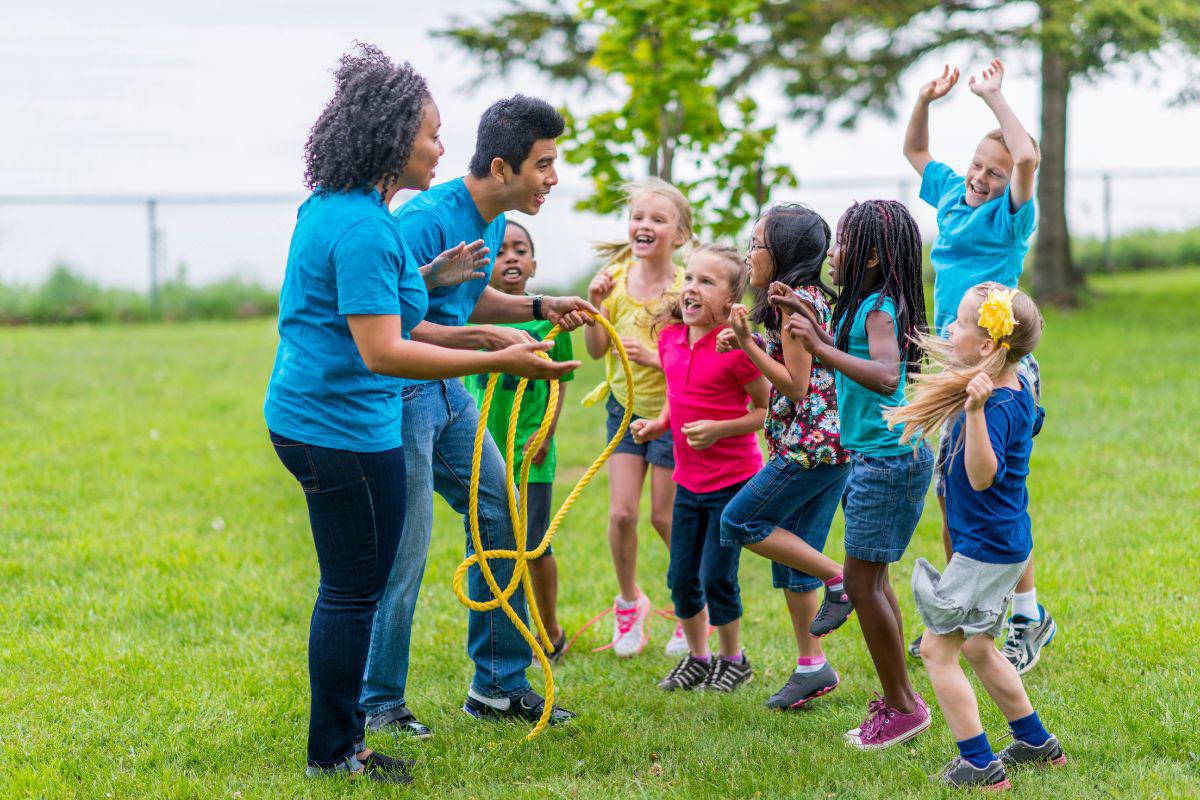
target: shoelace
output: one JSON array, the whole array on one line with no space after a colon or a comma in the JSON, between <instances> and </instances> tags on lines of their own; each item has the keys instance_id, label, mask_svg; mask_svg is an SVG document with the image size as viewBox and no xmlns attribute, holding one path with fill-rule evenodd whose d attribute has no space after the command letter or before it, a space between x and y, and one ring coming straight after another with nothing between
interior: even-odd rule
<instances>
[{"instance_id":1,"label":"shoelace","mask_svg":"<svg viewBox=\"0 0 1200 800\"><path fill-rule=\"evenodd\" d=\"M614 607L610 605L587 622L571 637L561 652L565 654L573 645L576 640L589 628L607 615L614 613ZM662 609L650 609L646 617L653 615L662 617L672 621L677 619L670 610ZM592 652L599 652L613 647L613 641L593 648ZM628 632L618 629L620 633Z\"/></svg>"},{"instance_id":2,"label":"shoelace","mask_svg":"<svg viewBox=\"0 0 1200 800\"><path fill-rule=\"evenodd\" d=\"M616 615L618 631L621 636L629 633L637 619L637 606L627 609L616 609L614 613Z\"/></svg>"},{"instance_id":3,"label":"shoelace","mask_svg":"<svg viewBox=\"0 0 1200 800\"><path fill-rule=\"evenodd\" d=\"M876 693L875 698L868 703L868 709L869 715L862 728L862 739L872 739L879 733L889 717L895 713L886 704L882 697Z\"/></svg>"},{"instance_id":4,"label":"shoelace","mask_svg":"<svg viewBox=\"0 0 1200 800\"><path fill-rule=\"evenodd\" d=\"M1011 660L1019 656L1022 650L1020 633L1010 624L1009 631L1002 649L1002 653L1007 659Z\"/></svg>"}]
</instances>

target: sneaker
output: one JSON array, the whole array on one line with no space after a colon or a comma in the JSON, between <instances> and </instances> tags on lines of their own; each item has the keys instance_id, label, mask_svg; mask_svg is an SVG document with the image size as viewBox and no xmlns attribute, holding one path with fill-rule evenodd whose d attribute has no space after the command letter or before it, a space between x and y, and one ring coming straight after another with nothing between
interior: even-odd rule
<instances>
[{"instance_id":1,"label":"sneaker","mask_svg":"<svg viewBox=\"0 0 1200 800\"><path fill-rule=\"evenodd\" d=\"M681 621L677 623L672 635L668 640L665 646L664 651L667 656L679 656L689 653L690 649L685 636Z\"/></svg>"},{"instance_id":2,"label":"sneaker","mask_svg":"<svg viewBox=\"0 0 1200 800\"><path fill-rule=\"evenodd\" d=\"M705 681L713 667L713 660L720 657L712 656L709 661L703 661L688 654L658 683L658 688L668 691L681 690L690 690L700 687Z\"/></svg>"},{"instance_id":3,"label":"sneaker","mask_svg":"<svg viewBox=\"0 0 1200 800\"><path fill-rule=\"evenodd\" d=\"M780 690L770 697L766 704L768 708L779 709L799 709L812 699L827 694L837 688L840 678L828 663L821 670L811 673L793 672L788 681Z\"/></svg>"},{"instance_id":4,"label":"sneaker","mask_svg":"<svg viewBox=\"0 0 1200 800\"><path fill-rule=\"evenodd\" d=\"M647 641L643 625L649 613L649 599L643 594L639 593L638 600L632 608L622 609L615 599L613 608L614 626L612 641L612 649L618 657L631 657L640 654Z\"/></svg>"},{"instance_id":5,"label":"sneaker","mask_svg":"<svg viewBox=\"0 0 1200 800\"><path fill-rule=\"evenodd\" d=\"M513 698L506 709L500 709L479 700L469 695L463 705L463 711L478 719L509 720L519 720L535 724L540 718L545 704L543 697L531 689L519 698ZM548 724L553 726L567 722L575 718L577 714L553 705Z\"/></svg>"},{"instance_id":6,"label":"sneaker","mask_svg":"<svg viewBox=\"0 0 1200 800\"><path fill-rule=\"evenodd\" d=\"M920 650L923 634L918 634L908 646L907 651L910 656L919 660L922 658Z\"/></svg>"},{"instance_id":7,"label":"sneaker","mask_svg":"<svg viewBox=\"0 0 1200 800\"><path fill-rule=\"evenodd\" d=\"M1050 735L1047 741L1037 747L1016 739L999 754L1000 761L1007 767L1020 766L1030 764L1041 766L1064 766L1067 760L1056 736Z\"/></svg>"},{"instance_id":8,"label":"sneaker","mask_svg":"<svg viewBox=\"0 0 1200 800\"><path fill-rule=\"evenodd\" d=\"M1002 650L1003 654L1016 669L1019 675L1028 672L1038 663L1042 649L1051 643L1058 628L1046 609L1040 605L1041 620L1031 620L1022 615L1016 615L1010 618L1006 640Z\"/></svg>"},{"instance_id":9,"label":"sneaker","mask_svg":"<svg viewBox=\"0 0 1200 800\"><path fill-rule=\"evenodd\" d=\"M402 705L374 715L367 716L366 725L369 730L377 732L381 731L397 735L405 735L415 740L426 740L433 736L432 730L422 723L418 721L409 709Z\"/></svg>"},{"instance_id":10,"label":"sneaker","mask_svg":"<svg viewBox=\"0 0 1200 800\"><path fill-rule=\"evenodd\" d=\"M916 707L913 712L905 714L889 706L876 693L876 698L868 703L869 712L862 725L846 733L845 738L847 743L861 750L880 750L910 740L931 726L931 716L923 700L918 696Z\"/></svg>"},{"instance_id":11,"label":"sneaker","mask_svg":"<svg viewBox=\"0 0 1200 800\"><path fill-rule=\"evenodd\" d=\"M752 679L753 672L748 658L743 654L741 663L736 663L718 655L713 655L713 665L701 687L702 690L727 693L732 692Z\"/></svg>"},{"instance_id":12,"label":"sneaker","mask_svg":"<svg viewBox=\"0 0 1200 800\"><path fill-rule=\"evenodd\" d=\"M564 630L557 640L553 641L553 652L546 655L551 664L558 664L564 656L567 642L567 638Z\"/></svg>"},{"instance_id":13,"label":"sneaker","mask_svg":"<svg viewBox=\"0 0 1200 800\"><path fill-rule=\"evenodd\" d=\"M810 633L815 637L820 638L832 632L845 623L853 611L853 607L847 593L843 590L835 592L826 587L823 600L810 626Z\"/></svg>"},{"instance_id":14,"label":"sneaker","mask_svg":"<svg viewBox=\"0 0 1200 800\"><path fill-rule=\"evenodd\" d=\"M949 787L977 787L983 790L1000 791L1011 789L1011 783L1007 778L1004 766L999 760L994 760L982 769L975 766L960 756L956 757L946 765L935 780Z\"/></svg>"},{"instance_id":15,"label":"sneaker","mask_svg":"<svg viewBox=\"0 0 1200 800\"><path fill-rule=\"evenodd\" d=\"M373 782L395 785L411 784L413 777L410 770L416 761L405 759L396 759L373 752L360 760L357 756L348 758L334 766L326 768L308 765L305 772L307 778L317 778L337 776L345 776L351 778L365 778Z\"/></svg>"}]
</instances>

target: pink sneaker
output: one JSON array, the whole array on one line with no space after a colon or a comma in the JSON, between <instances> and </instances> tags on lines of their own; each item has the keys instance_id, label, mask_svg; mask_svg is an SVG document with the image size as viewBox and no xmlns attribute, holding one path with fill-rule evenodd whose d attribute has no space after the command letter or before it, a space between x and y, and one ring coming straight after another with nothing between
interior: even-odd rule
<instances>
[{"instance_id":1,"label":"pink sneaker","mask_svg":"<svg viewBox=\"0 0 1200 800\"><path fill-rule=\"evenodd\" d=\"M916 706L912 713L905 714L887 705L878 694L868 704L869 713L861 726L845 733L847 743L861 750L880 750L912 739L931 725L931 716L923 699L918 696Z\"/></svg>"},{"instance_id":2,"label":"pink sneaker","mask_svg":"<svg viewBox=\"0 0 1200 800\"><path fill-rule=\"evenodd\" d=\"M619 606L619 594L613 605L614 627L611 646L615 654L620 657L631 657L639 654L645 646L647 639L644 628L644 623L649 613L649 599L641 592L634 607L624 609Z\"/></svg>"}]
</instances>

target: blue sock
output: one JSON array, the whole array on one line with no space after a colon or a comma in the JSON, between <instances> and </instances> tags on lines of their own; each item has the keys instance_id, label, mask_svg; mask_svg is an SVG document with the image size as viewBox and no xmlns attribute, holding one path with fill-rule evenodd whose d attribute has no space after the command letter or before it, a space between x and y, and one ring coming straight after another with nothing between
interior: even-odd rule
<instances>
[{"instance_id":1,"label":"blue sock","mask_svg":"<svg viewBox=\"0 0 1200 800\"><path fill-rule=\"evenodd\" d=\"M1023 718L1009 722L1009 726L1015 738L1025 743L1036 747L1042 745L1048 740L1050 735L1039 719L1037 713L1035 712Z\"/></svg>"},{"instance_id":2,"label":"blue sock","mask_svg":"<svg viewBox=\"0 0 1200 800\"><path fill-rule=\"evenodd\" d=\"M963 758L977 768L986 768L996 757L984 732L977 736L966 740L956 742L959 752Z\"/></svg>"}]
</instances>

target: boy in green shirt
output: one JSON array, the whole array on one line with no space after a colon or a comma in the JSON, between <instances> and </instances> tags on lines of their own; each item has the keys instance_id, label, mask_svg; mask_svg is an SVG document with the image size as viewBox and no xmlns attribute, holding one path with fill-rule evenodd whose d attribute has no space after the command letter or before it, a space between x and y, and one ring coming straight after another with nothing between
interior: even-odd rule
<instances>
[{"instance_id":1,"label":"boy in green shirt","mask_svg":"<svg viewBox=\"0 0 1200 800\"><path fill-rule=\"evenodd\" d=\"M527 490L527 549L532 550L539 546L549 525L556 460L554 435L565 398L565 383L574 377L569 373L558 381L558 401L546 439L533 455ZM490 285L500 291L511 295L524 295L527 282L535 273L534 247L529 232L517 222L507 219L503 242L496 257L490 278ZM566 641L565 633L557 618L557 565L550 547L543 556L529 563L534 595L546 630L555 646L550 660L558 660ZM530 456L529 446L544 417L549 400L550 388L547 382L530 380L523 397L516 430L514 475L519 476L524 458ZM519 378L505 374L497 381L487 422L492 437L503 452L508 433L508 426ZM572 360L573 350L569 335L563 331L555 338L553 348L548 354L553 361ZM542 340L553 326L548 320L507 324L525 331L536 340ZM475 375L464 378L467 388L481 405L489 375Z\"/></svg>"}]
</instances>

